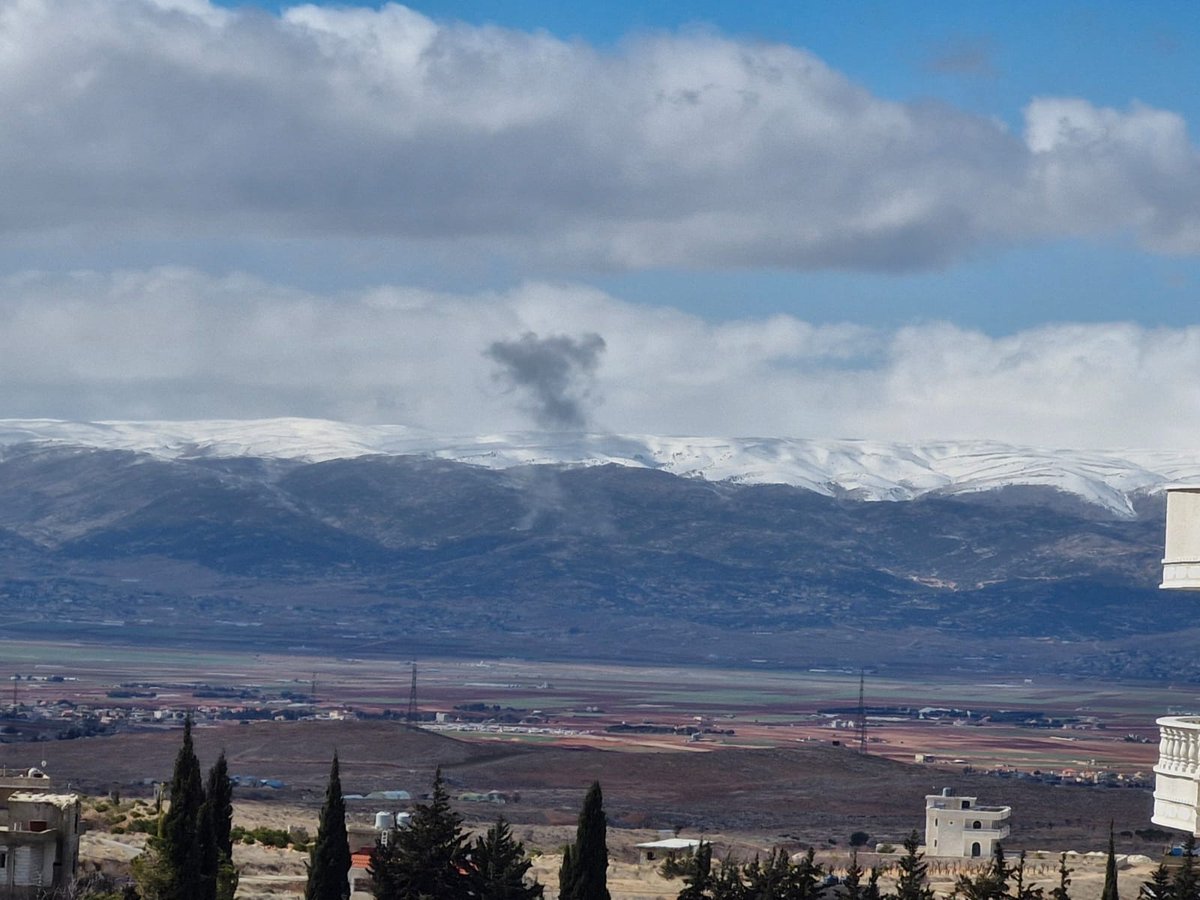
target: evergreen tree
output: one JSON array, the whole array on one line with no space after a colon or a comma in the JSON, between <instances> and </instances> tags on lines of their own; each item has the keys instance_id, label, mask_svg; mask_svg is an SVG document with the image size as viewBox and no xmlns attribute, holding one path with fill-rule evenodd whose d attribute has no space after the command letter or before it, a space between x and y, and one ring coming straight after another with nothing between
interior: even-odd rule
<instances>
[{"instance_id":1,"label":"evergreen tree","mask_svg":"<svg viewBox=\"0 0 1200 900\"><path fill-rule=\"evenodd\" d=\"M336 751L333 757L324 800L319 816L317 836L311 850L304 896L306 900L345 900L350 894L348 875L351 863L345 819L345 806L340 780L339 761Z\"/></svg>"},{"instance_id":2,"label":"evergreen tree","mask_svg":"<svg viewBox=\"0 0 1200 900\"><path fill-rule=\"evenodd\" d=\"M1151 875L1151 879L1143 883L1139 891L1139 900L1173 900L1173 892L1171 882L1171 875L1164 862L1160 862Z\"/></svg>"},{"instance_id":3,"label":"evergreen tree","mask_svg":"<svg viewBox=\"0 0 1200 900\"><path fill-rule=\"evenodd\" d=\"M777 848L770 853L765 862L761 861L757 856L745 866L743 873L746 887L746 896L755 900L783 900L788 897L791 868L786 853Z\"/></svg>"},{"instance_id":4,"label":"evergreen tree","mask_svg":"<svg viewBox=\"0 0 1200 900\"><path fill-rule=\"evenodd\" d=\"M543 887L535 881L531 884L526 883L526 876L532 864L526 855L524 845L513 838L509 824L501 816L485 835L478 838L470 851L470 865L471 897L481 900L534 900L543 896Z\"/></svg>"},{"instance_id":5,"label":"evergreen tree","mask_svg":"<svg viewBox=\"0 0 1200 900\"><path fill-rule=\"evenodd\" d=\"M204 794L205 798L197 817L197 836L201 866L201 895L207 900L232 900L237 887L237 874L232 862L232 783L229 777L225 755L223 750L208 775Z\"/></svg>"},{"instance_id":6,"label":"evergreen tree","mask_svg":"<svg viewBox=\"0 0 1200 900\"><path fill-rule=\"evenodd\" d=\"M1006 863L1002 846L997 842L992 860L986 870L973 878L963 874L957 879L954 889L954 894L967 900L1003 900L1008 897L1008 878L1011 872Z\"/></svg>"},{"instance_id":7,"label":"evergreen tree","mask_svg":"<svg viewBox=\"0 0 1200 900\"><path fill-rule=\"evenodd\" d=\"M857 849L852 849L849 863L842 881L842 889L841 896L842 900L864 900L864 886L861 881L864 871L857 861Z\"/></svg>"},{"instance_id":8,"label":"evergreen tree","mask_svg":"<svg viewBox=\"0 0 1200 900\"><path fill-rule=\"evenodd\" d=\"M788 900L812 900L824 892L823 878L825 873L823 867L815 861L815 850L811 846L798 863L790 867L788 883Z\"/></svg>"},{"instance_id":9,"label":"evergreen tree","mask_svg":"<svg viewBox=\"0 0 1200 900\"><path fill-rule=\"evenodd\" d=\"M712 870L712 845L707 842L702 842L688 861L683 877L684 885L678 896L677 900L711 900L714 877Z\"/></svg>"},{"instance_id":10,"label":"evergreen tree","mask_svg":"<svg viewBox=\"0 0 1200 900\"><path fill-rule=\"evenodd\" d=\"M233 863L232 817L233 784L228 772L228 766L224 749L209 772L205 791L206 803L211 809L210 840L216 851L215 890L215 900L234 900L238 883L238 875Z\"/></svg>"},{"instance_id":11,"label":"evergreen tree","mask_svg":"<svg viewBox=\"0 0 1200 900\"><path fill-rule=\"evenodd\" d=\"M1110 831L1107 854L1104 884L1100 900L1118 900L1117 869L1115 855L1114 823L1110 820Z\"/></svg>"},{"instance_id":12,"label":"evergreen tree","mask_svg":"<svg viewBox=\"0 0 1200 900\"><path fill-rule=\"evenodd\" d=\"M439 767L436 771L430 803L415 805L408 827L392 830L388 844L377 844L371 862L372 893L379 900L417 900L424 897L433 900L461 900L470 896L470 884L461 818L452 810Z\"/></svg>"},{"instance_id":13,"label":"evergreen tree","mask_svg":"<svg viewBox=\"0 0 1200 900\"><path fill-rule=\"evenodd\" d=\"M558 880L559 888L559 898L569 898L569 893L575 881L575 872L574 850L572 844L567 844L563 848Z\"/></svg>"},{"instance_id":14,"label":"evergreen tree","mask_svg":"<svg viewBox=\"0 0 1200 900\"><path fill-rule=\"evenodd\" d=\"M1176 869L1171 888L1174 900L1196 900L1199 880L1196 863L1196 840L1194 835L1189 834L1183 845L1183 854L1181 866Z\"/></svg>"},{"instance_id":15,"label":"evergreen tree","mask_svg":"<svg viewBox=\"0 0 1200 900\"><path fill-rule=\"evenodd\" d=\"M200 766L194 751L192 736L192 723L190 715L186 718L182 743L177 755L170 788L170 805L161 822L158 848L164 879L160 900L205 900L202 890L203 876L197 825L199 814L204 798Z\"/></svg>"},{"instance_id":16,"label":"evergreen tree","mask_svg":"<svg viewBox=\"0 0 1200 900\"><path fill-rule=\"evenodd\" d=\"M584 799L571 856L571 870L566 873L569 880L560 884L560 899L565 900L610 900L607 884L608 853L606 839L607 826L602 794L599 782L593 782ZM567 859L564 854L564 868Z\"/></svg>"},{"instance_id":17,"label":"evergreen tree","mask_svg":"<svg viewBox=\"0 0 1200 900\"><path fill-rule=\"evenodd\" d=\"M881 872L878 866L873 866L870 871L867 884L863 889L862 896L863 900L881 900L882 895L879 885L879 880Z\"/></svg>"},{"instance_id":18,"label":"evergreen tree","mask_svg":"<svg viewBox=\"0 0 1200 900\"><path fill-rule=\"evenodd\" d=\"M924 854L917 851L920 845L918 832L913 829L903 843L906 853L898 862L899 873L894 894L890 896L898 900L933 900L934 894L927 884L927 865L924 861Z\"/></svg>"},{"instance_id":19,"label":"evergreen tree","mask_svg":"<svg viewBox=\"0 0 1200 900\"><path fill-rule=\"evenodd\" d=\"M1070 874L1072 870L1066 865L1067 855L1065 852L1060 855L1059 876L1059 885L1050 891L1051 900L1071 900L1069 893L1069 888L1071 881Z\"/></svg>"},{"instance_id":20,"label":"evergreen tree","mask_svg":"<svg viewBox=\"0 0 1200 900\"><path fill-rule=\"evenodd\" d=\"M1026 884L1025 877L1026 851L1022 850L1018 858L1018 863L1010 870L1014 881L1013 890L1010 896L1015 900L1043 900L1043 889L1032 884Z\"/></svg>"},{"instance_id":21,"label":"evergreen tree","mask_svg":"<svg viewBox=\"0 0 1200 900\"><path fill-rule=\"evenodd\" d=\"M722 861L715 876L712 881L712 900L748 900L749 894L742 878L742 868L727 855Z\"/></svg>"}]
</instances>

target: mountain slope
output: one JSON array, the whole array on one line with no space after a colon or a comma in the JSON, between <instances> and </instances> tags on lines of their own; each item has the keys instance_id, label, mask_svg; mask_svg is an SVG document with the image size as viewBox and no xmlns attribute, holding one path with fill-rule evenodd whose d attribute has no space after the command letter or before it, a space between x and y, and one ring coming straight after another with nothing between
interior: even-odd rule
<instances>
[{"instance_id":1,"label":"mountain slope","mask_svg":"<svg viewBox=\"0 0 1200 900\"><path fill-rule=\"evenodd\" d=\"M1200 451L1086 451L1012 446L990 441L945 441L906 445L867 441L739 438L672 437L637 435L551 433L459 437L438 436L402 426L356 426L305 418L249 421L71 423L53 420L0 420L0 447L28 444L134 451L160 459L253 458L314 462L374 455L420 455L502 470L525 465L615 465L656 469L679 475L747 484L785 484L827 495L870 500L908 500L925 495L977 492L1012 486L1048 486L1125 516L1133 516L1137 498L1176 481L1200 480Z\"/></svg>"},{"instance_id":2,"label":"mountain slope","mask_svg":"<svg viewBox=\"0 0 1200 900\"><path fill-rule=\"evenodd\" d=\"M618 465L481 467L429 456L365 455L320 461L94 450L38 442L9 445L0 459L0 608L12 634L314 648L324 652L496 654L798 665L854 665L1096 671L1097 641L1114 661L1106 675L1154 674L1177 651L1176 674L1196 668L1185 631L1179 631L1178 598L1156 590L1162 535L1162 497L1140 495L1122 515L1049 487L1020 486L950 495L931 493L907 502L868 503L791 486L679 477L661 469ZM1155 635L1155 657L1140 650Z\"/></svg>"}]
</instances>

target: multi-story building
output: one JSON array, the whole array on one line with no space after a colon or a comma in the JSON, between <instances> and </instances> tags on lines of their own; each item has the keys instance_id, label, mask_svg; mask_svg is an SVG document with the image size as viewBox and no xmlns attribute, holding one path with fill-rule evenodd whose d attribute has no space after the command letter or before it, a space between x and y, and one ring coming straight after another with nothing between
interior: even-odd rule
<instances>
[{"instance_id":1,"label":"multi-story building","mask_svg":"<svg viewBox=\"0 0 1200 900\"><path fill-rule=\"evenodd\" d=\"M80 836L83 832L79 796L71 793L53 793L51 780L37 769L12 771L0 769L0 897L11 898L32 897L46 891L68 886L74 878L78 862Z\"/></svg>"},{"instance_id":2,"label":"multi-story building","mask_svg":"<svg viewBox=\"0 0 1200 900\"><path fill-rule=\"evenodd\" d=\"M926 796L926 833L925 852L931 856L966 857L990 856L994 851L995 845L1010 834L1011 807L1005 806L978 806L975 797L957 796L947 787L941 794Z\"/></svg>"},{"instance_id":3,"label":"multi-story building","mask_svg":"<svg viewBox=\"0 0 1200 900\"><path fill-rule=\"evenodd\" d=\"M1153 823L1194 834L1200 833L1200 716L1168 716L1156 720L1160 730L1159 759L1154 768L1155 776ZM1168 487L1162 589L1200 591L1200 486Z\"/></svg>"}]
</instances>

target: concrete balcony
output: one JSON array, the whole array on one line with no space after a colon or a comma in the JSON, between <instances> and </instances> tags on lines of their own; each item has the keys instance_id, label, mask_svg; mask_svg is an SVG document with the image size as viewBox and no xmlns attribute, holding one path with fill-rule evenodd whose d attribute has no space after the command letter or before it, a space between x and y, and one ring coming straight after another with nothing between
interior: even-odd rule
<instances>
[{"instance_id":1,"label":"concrete balcony","mask_svg":"<svg viewBox=\"0 0 1200 900\"><path fill-rule=\"evenodd\" d=\"M1160 731L1159 759L1154 768L1155 775L1154 806L1152 820L1154 824L1195 834L1198 830L1198 811L1200 807L1200 717L1164 717L1157 720Z\"/></svg>"}]
</instances>

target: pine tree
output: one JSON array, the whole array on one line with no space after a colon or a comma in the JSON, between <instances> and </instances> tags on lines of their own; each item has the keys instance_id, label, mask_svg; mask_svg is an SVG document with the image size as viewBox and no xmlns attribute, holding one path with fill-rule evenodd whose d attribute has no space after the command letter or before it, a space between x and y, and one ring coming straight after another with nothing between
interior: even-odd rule
<instances>
[{"instance_id":1,"label":"pine tree","mask_svg":"<svg viewBox=\"0 0 1200 900\"><path fill-rule=\"evenodd\" d=\"M924 854L917 851L920 845L918 834L914 829L905 840L903 844L906 853L898 862L899 873L897 881L895 894L889 895L899 900L933 900L934 894L927 884L927 865L924 861Z\"/></svg>"},{"instance_id":2,"label":"pine tree","mask_svg":"<svg viewBox=\"0 0 1200 900\"><path fill-rule=\"evenodd\" d=\"M747 895L755 900L781 900L786 897L790 886L790 865L786 853L777 847L768 856L765 862L756 857L744 867L744 873Z\"/></svg>"},{"instance_id":3,"label":"pine tree","mask_svg":"<svg viewBox=\"0 0 1200 900\"><path fill-rule=\"evenodd\" d=\"M1043 889L1032 884L1026 884L1025 879L1026 853L1023 849L1019 855L1017 864L1010 870L1014 881L1013 890L1010 896L1015 900L1043 900Z\"/></svg>"},{"instance_id":4,"label":"pine tree","mask_svg":"<svg viewBox=\"0 0 1200 900\"><path fill-rule=\"evenodd\" d=\"M461 900L470 896L470 885L461 819L451 808L439 768L436 772L430 802L415 806L409 825L401 829L394 829L387 844L376 844L370 868L373 895L380 900L414 900L426 897L438 900Z\"/></svg>"},{"instance_id":5,"label":"pine tree","mask_svg":"<svg viewBox=\"0 0 1200 900\"><path fill-rule=\"evenodd\" d=\"M350 894L348 875L351 863L345 819L345 806L340 780L339 761L336 751L333 757L324 800L319 817L317 835L310 853L310 859L307 866L308 873L304 896L306 900L345 900Z\"/></svg>"},{"instance_id":6,"label":"pine tree","mask_svg":"<svg viewBox=\"0 0 1200 900\"><path fill-rule=\"evenodd\" d=\"M1171 875L1164 862L1160 862L1151 875L1150 880L1143 883L1139 891L1139 900L1173 900L1173 892L1171 882Z\"/></svg>"},{"instance_id":7,"label":"pine tree","mask_svg":"<svg viewBox=\"0 0 1200 900\"><path fill-rule=\"evenodd\" d=\"M867 884L863 890L862 895L863 900L881 900L882 895L879 885L879 880L881 872L878 866L873 866L870 870Z\"/></svg>"},{"instance_id":8,"label":"pine tree","mask_svg":"<svg viewBox=\"0 0 1200 900\"><path fill-rule=\"evenodd\" d=\"M1069 887L1071 883L1070 874L1072 870L1066 865L1067 855L1065 852L1060 855L1059 876L1059 885L1050 891L1051 900L1071 900L1069 893Z\"/></svg>"},{"instance_id":9,"label":"pine tree","mask_svg":"<svg viewBox=\"0 0 1200 900\"><path fill-rule=\"evenodd\" d=\"M524 845L513 838L509 824L501 817L485 834L477 839L469 851L470 865L471 896L480 900L534 900L543 896L543 887L535 881L531 884L526 884L526 876L532 864L526 855Z\"/></svg>"},{"instance_id":10,"label":"pine tree","mask_svg":"<svg viewBox=\"0 0 1200 900\"><path fill-rule=\"evenodd\" d=\"M747 900L749 894L742 877L742 868L727 855L722 861L712 882L712 900Z\"/></svg>"},{"instance_id":11,"label":"pine tree","mask_svg":"<svg viewBox=\"0 0 1200 900\"><path fill-rule=\"evenodd\" d=\"M560 899L565 900L610 900L607 884L608 853L606 840L607 824L603 806L603 798L599 782L593 782L584 799L571 856L571 871L567 872L569 881L560 885Z\"/></svg>"},{"instance_id":12,"label":"pine tree","mask_svg":"<svg viewBox=\"0 0 1200 900\"><path fill-rule=\"evenodd\" d=\"M862 878L864 871L857 861L857 848L851 850L851 857L842 881L842 890L841 894L842 900L864 900L864 887L862 883Z\"/></svg>"},{"instance_id":13,"label":"pine tree","mask_svg":"<svg viewBox=\"0 0 1200 900\"><path fill-rule=\"evenodd\" d=\"M957 879L954 889L954 894L967 900L1003 900L1008 897L1008 878L1011 872L1006 862L1002 846L997 842L992 860L987 869L973 878L963 874Z\"/></svg>"},{"instance_id":14,"label":"pine tree","mask_svg":"<svg viewBox=\"0 0 1200 900\"><path fill-rule=\"evenodd\" d=\"M789 872L787 897L791 900L812 900L824 892L823 878L825 873L823 867L815 861L815 851L811 846L797 864L790 866Z\"/></svg>"},{"instance_id":15,"label":"pine tree","mask_svg":"<svg viewBox=\"0 0 1200 900\"><path fill-rule=\"evenodd\" d=\"M1190 833L1183 843L1183 856L1181 866L1176 870L1172 883L1172 892L1174 900L1197 900L1198 876L1195 856L1196 848L1196 838Z\"/></svg>"},{"instance_id":16,"label":"pine tree","mask_svg":"<svg viewBox=\"0 0 1200 900\"><path fill-rule=\"evenodd\" d=\"M677 900L709 900L712 896L713 879L712 866L712 845L707 842L701 842L687 863L683 876L684 886L678 895Z\"/></svg>"},{"instance_id":17,"label":"pine tree","mask_svg":"<svg viewBox=\"0 0 1200 900\"><path fill-rule=\"evenodd\" d=\"M1114 823L1110 819L1110 831L1105 871L1105 877L1101 900L1118 900L1117 869L1115 855Z\"/></svg>"}]
</instances>

